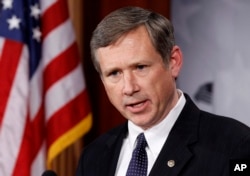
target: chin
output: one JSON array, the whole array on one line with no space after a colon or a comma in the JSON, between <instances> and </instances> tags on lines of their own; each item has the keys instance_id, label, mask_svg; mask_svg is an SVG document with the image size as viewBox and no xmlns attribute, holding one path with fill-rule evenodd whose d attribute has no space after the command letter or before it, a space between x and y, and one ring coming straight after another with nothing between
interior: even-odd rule
<instances>
[{"instance_id":1,"label":"chin","mask_svg":"<svg viewBox=\"0 0 250 176\"><path fill-rule=\"evenodd\" d=\"M145 121L139 120L137 121L132 121L134 124L144 129L146 129L150 127L149 125L150 124Z\"/></svg>"}]
</instances>

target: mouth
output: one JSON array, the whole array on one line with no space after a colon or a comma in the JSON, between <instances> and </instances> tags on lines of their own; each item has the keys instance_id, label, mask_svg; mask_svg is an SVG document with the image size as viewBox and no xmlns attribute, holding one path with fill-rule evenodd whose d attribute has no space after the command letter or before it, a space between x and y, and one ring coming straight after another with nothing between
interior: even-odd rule
<instances>
[{"instance_id":1,"label":"mouth","mask_svg":"<svg viewBox=\"0 0 250 176\"><path fill-rule=\"evenodd\" d=\"M146 100L142 101L128 104L127 103L126 107L130 112L134 113L138 113L143 112L146 108L148 104L148 100Z\"/></svg>"}]
</instances>

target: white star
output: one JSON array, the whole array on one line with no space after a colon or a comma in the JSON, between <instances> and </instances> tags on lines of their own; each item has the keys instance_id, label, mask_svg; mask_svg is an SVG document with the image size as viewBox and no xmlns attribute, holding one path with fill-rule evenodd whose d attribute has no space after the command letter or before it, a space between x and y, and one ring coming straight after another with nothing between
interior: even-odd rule
<instances>
[{"instance_id":1,"label":"white star","mask_svg":"<svg viewBox=\"0 0 250 176\"><path fill-rule=\"evenodd\" d=\"M38 42L40 42L42 33L41 32L39 27L34 28L32 29L33 33L33 39L34 39Z\"/></svg>"},{"instance_id":2,"label":"white star","mask_svg":"<svg viewBox=\"0 0 250 176\"><path fill-rule=\"evenodd\" d=\"M3 8L4 9L11 9L12 8L13 0L2 0Z\"/></svg>"},{"instance_id":3,"label":"white star","mask_svg":"<svg viewBox=\"0 0 250 176\"><path fill-rule=\"evenodd\" d=\"M38 19L40 14L41 14L41 10L39 8L38 4L36 4L30 7L31 9L31 16L35 18L36 19Z\"/></svg>"},{"instance_id":4,"label":"white star","mask_svg":"<svg viewBox=\"0 0 250 176\"><path fill-rule=\"evenodd\" d=\"M21 19L18 18L14 15L9 19L7 21L9 24L9 30L16 29L14 28L19 29L20 26L19 26L21 22Z\"/></svg>"}]
</instances>

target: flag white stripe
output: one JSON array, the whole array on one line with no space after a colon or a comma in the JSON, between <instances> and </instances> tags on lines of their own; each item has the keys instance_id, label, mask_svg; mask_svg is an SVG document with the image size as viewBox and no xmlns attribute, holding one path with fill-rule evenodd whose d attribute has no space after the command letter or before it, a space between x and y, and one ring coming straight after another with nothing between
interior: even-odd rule
<instances>
[{"instance_id":1,"label":"flag white stripe","mask_svg":"<svg viewBox=\"0 0 250 176\"><path fill-rule=\"evenodd\" d=\"M85 89L85 85L82 80L82 74L81 65L79 65L79 66L67 75L66 75L49 89L46 94L45 96L46 114L46 120L48 120L51 116L68 102L74 98L81 92ZM60 93L64 91L65 92L64 94Z\"/></svg>"},{"instance_id":2,"label":"flag white stripe","mask_svg":"<svg viewBox=\"0 0 250 176\"><path fill-rule=\"evenodd\" d=\"M50 63L53 59L64 51L75 42L75 38L74 31L71 24L70 20L69 19L63 23L56 28L48 34L44 40L43 45L43 52L42 56L44 68ZM56 45L58 47L53 47Z\"/></svg>"},{"instance_id":3,"label":"flag white stripe","mask_svg":"<svg viewBox=\"0 0 250 176\"><path fill-rule=\"evenodd\" d=\"M18 65L13 84L9 97L3 119L2 129L0 135L0 144L1 148L0 153L0 175L11 175L12 172L15 165L16 158L17 158L22 140L23 135L26 121L27 113L28 89L29 91L28 80L28 55L27 48L24 46L22 51L21 58L19 65Z\"/></svg>"},{"instance_id":4,"label":"flag white stripe","mask_svg":"<svg viewBox=\"0 0 250 176\"><path fill-rule=\"evenodd\" d=\"M3 46L5 39L1 37L0 38L0 62L1 60L1 56L3 48Z\"/></svg>"},{"instance_id":5,"label":"flag white stripe","mask_svg":"<svg viewBox=\"0 0 250 176\"><path fill-rule=\"evenodd\" d=\"M44 164L46 161L46 150L45 141L44 141L37 155L32 164L31 169L31 176L36 176L40 175L44 172L44 168L40 166L44 166Z\"/></svg>"},{"instance_id":6,"label":"flag white stripe","mask_svg":"<svg viewBox=\"0 0 250 176\"><path fill-rule=\"evenodd\" d=\"M42 87L43 89L42 80L42 75L43 71L42 64L39 64L39 65L35 73L30 81L30 85L31 89L30 94L30 100L33 102L29 104L30 108L30 119L33 120L38 112L41 106L42 102Z\"/></svg>"}]
</instances>

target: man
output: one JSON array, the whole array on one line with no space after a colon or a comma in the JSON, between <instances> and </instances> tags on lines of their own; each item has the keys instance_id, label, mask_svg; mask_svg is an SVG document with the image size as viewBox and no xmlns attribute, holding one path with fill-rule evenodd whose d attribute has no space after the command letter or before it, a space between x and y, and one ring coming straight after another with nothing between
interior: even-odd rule
<instances>
[{"instance_id":1,"label":"man","mask_svg":"<svg viewBox=\"0 0 250 176\"><path fill-rule=\"evenodd\" d=\"M145 145L139 152L146 151L143 155L143 163L139 168L144 168L144 175L157 176L165 175L170 176L182 175L189 176L229 176L229 164L231 159L250 159L250 129L246 126L233 119L218 116L199 110L188 96L176 87L176 79L180 72L182 64L182 54L180 48L175 44L172 24L168 20L159 14L137 7L124 7L113 12L103 19L94 31L91 42L91 48L94 65L99 73L110 101L128 121L100 137L84 149L80 159L77 171L77 176L122 176L129 175L132 163L131 158L135 162L133 150L137 147L137 135L142 134ZM132 169L138 169L135 165Z\"/></svg>"}]
</instances>

